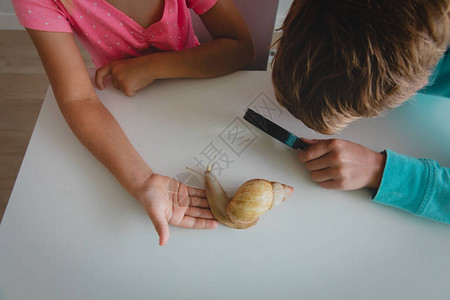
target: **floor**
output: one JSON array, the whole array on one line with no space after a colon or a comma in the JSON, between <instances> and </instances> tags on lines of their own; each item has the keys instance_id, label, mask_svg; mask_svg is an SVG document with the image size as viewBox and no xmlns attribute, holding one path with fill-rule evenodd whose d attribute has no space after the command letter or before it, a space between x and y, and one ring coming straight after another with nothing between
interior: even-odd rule
<instances>
[{"instance_id":1,"label":"floor","mask_svg":"<svg viewBox=\"0 0 450 300\"><path fill-rule=\"evenodd\" d=\"M13 30L0 30L0 223L2 219L21 164L49 84L38 55L30 39L25 31ZM89 55L81 48L85 61L90 65Z\"/></svg>"}]
</instances>

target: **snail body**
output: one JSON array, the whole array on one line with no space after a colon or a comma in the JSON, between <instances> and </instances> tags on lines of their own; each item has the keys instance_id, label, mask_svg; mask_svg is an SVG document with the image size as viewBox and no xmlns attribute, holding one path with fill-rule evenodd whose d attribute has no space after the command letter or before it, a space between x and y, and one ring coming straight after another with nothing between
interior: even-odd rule
<instances>
[{"instance_id":1,"label":"snail body","mask_svg":"<svg viewBox=\"0 0 450 300\"><path fill-rule=\"evenodd\" d=\"M209 205L213 214L217 220L225 225L233 228L242 229L250 227L256 224L262 214L274 207L278 206L288 197L292 194L294 188L277 182L272 182L262 179L253 179L248 181L241 185L232 199L229 199L216 177L211 172L210 167L204 172L205 182L205 189Z\"/></svg>"}]
</instances>

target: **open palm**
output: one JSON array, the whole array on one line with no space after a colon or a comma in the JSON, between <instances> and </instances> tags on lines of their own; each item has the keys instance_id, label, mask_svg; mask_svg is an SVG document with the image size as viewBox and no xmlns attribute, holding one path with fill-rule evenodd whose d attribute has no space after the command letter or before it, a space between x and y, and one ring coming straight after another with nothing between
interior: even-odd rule
<instances>
[{"instance_id":1,"label":"open palm","mask_svg":"<svg viewBox=\"0 0 450 300\"><path fill-rule=\"evenodd\" d=\"M144 187L140 196L140 200L152 221L159 236L159 243L161 246L166 244L169 238L169 228L168 224L188 228L199 228L203 229L212 228L216 228L218 224L210 210L204 190L188 186L172 178L154 174L145 181Z\"/></svg>"}]
</instances>

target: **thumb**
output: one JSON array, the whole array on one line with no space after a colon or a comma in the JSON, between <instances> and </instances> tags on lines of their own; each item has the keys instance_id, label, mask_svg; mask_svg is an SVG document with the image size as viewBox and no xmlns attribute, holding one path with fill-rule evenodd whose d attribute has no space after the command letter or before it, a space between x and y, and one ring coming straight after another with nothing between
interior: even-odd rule
<instances>
[{"instance_id":1,"label":"thumb","mask_svg":"<svg viewBox=\"0 0 450 300\"><path fill-rule=\"evenodd\" d=\"M317 147L313 145L321 144L319 144L322 140L315 139L311 139L301 138L301 139L306 145L307 146L302 149L298 149L298 154L300 161L304 163L314 158L311 157L313 148ZM318 157L313 157L316 158Z\"/></svg>"},{"instance_id":2,"label":"thumb","mask_svg":"<svg viewBox=\"0 0 450 300\"><path fill-rule=\"evenodd\" d=\"M318 143L322 140L314 139L301 138L301 140L305 143L309 145Z\"/></svg>"},{"instance_id":3,"label":"thumb","mask_svg":"<svg viewBox=\"0 0 450 300\"><path fill-rule=\"evenodd\" d=\"M154 210L149 212L149 216L159 236L159 244L160 246L164 246L167 242L169 239L169 226L166 218L163 212L161 211Z\"/></svg>"},{"instance_id":4,"label":"thumb","mask_svg":"<svg viewBox=\"0 0 450 300\"><path fill-rule=\"evenodd\" d=\"M98 88L102 90L105 88L104 83L104 78L109 75L110 75L112 71L111 69L111 65L109 64L97 69L95 76L95 82Z\"/></svg>"},{"instance_id":5,"label":"thumb","mask_svg":"<svg viewBox=\"0 0 450 300\"><path fill-rule=\"evenodd\" d=\"M301 138L301 139L306 145L307 146L302 149L298 149L299 153L301 153L309 150L310 146L309 148L308 146L320 143L323 140L313 139Z\"/></svg>"}]
</instances>

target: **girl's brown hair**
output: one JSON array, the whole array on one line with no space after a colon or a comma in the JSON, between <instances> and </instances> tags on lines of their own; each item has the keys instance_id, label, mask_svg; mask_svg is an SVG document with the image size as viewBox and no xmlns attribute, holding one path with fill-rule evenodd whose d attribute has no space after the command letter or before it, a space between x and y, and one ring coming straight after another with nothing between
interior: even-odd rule
<instances>
[{"instance_id":1,"label":"girl's brown hair","mask_svg":"<svg viewBox=\"0 0 450 300\"><path fill-rule=\"evenodd\" d=\"M294 0L282 27L283 34L278 43L278 49L274 59L272 77L277 99L284 106L297 118L304 122L307 126L321 133L332 134L346 126L350 121L363 117L375 117L390 109L399 105L427 84L429 75L448 46L450 27L449 0Z\"/></svg>"}]
</instances>

